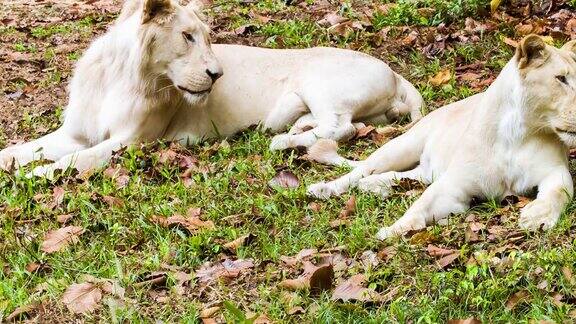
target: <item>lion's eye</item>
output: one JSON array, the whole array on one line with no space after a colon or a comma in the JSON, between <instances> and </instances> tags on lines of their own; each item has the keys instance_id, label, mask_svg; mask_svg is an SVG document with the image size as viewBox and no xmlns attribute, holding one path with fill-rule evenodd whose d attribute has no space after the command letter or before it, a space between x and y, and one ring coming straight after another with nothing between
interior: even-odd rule
<instances>
[{"instance_id":1,"label":"lion's eye","mask_svg":"<svg viewBox=\"0 0 576 324\"><path fill-rule=\"evenodd\" d=\"M558 75L560 76L556 76L556 79L561 82L565 84L569 84L567 83L567 79L566 76L562 75Z\"/></svg>"},{"instance_id":2,"label":"lion's eye","mask_svg":"<svg viewBox=\"0 0 576 324\"><path fill-rule=\"evenodd\" d=\"M184 38L189 42L194 43L195 41L194 37L189 33L185 32L182 33Z\"/></svg>"}]
</instances>

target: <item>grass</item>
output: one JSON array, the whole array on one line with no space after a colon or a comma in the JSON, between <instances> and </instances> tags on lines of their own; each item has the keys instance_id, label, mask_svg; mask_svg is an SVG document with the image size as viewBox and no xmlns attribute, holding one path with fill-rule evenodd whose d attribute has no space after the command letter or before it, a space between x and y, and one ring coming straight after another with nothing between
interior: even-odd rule
<instances>
[{"instance_id":1,"label":"grass","mask_svg":"<svg viewBox=\"0 0 576 324\"><path fill-rule=\"evenodd\" d=\"M441 323L451 319L474 317L486 322L574 321L576 309L576 285L565 269L575 270L576 252L574 245L576 203L571 203L557 227L548 232L528 233L517 231L518 210L493 201L480 204L463 215L452 216L446 226L435 225L420 233L379 243L373 238L378 228L399 218L417 197L400 188L387 200L355 191L327 201L314 201L306 196L305 185L335 177L347 171L302 161L295 152L269 152L270 135L254 129L223 141L211 141L192 147L185 153L198 159L198 171L193 174L191 188L181 178L182 169L174 163L161 163L159 155L169 144L157 143L131 148L118 155L113 164L127 170L129 182L123 187L99 169L86 182L68 174L55 181L25 178L25 170L15 175L0 172L0 321L19 306L44 301L47 321L130 322L199 322L199 313L212 301L223 302L221 313L228 322L241 322L248 312L264 314L278 322L367 323L398 322ZM435 26L442 22L455 23L483 10L487 1L454 1L426 0L401 2L385 14L381 12L373 15L373 29L356 31L349 38L331 35L311 16L279 1L236 2L222 1L211 13L226 17L226 30L254 22L258 27L246 36L262 47L305 47L321 45L357 48L385 59L394 69L415 83L432 109L483 90L453 77L446 85L432 86L427 80L446 68L456 75L455 67L483 61L481 73L495 75L512 55L512 49L502 42L512 28L484 35L478 41L457 43L431 58L418 49L408 47L392 48L393 39L378 47L373 44L374 33L385 26L401 24ZM329 292L316 296L306 290L292 293L277 286L281 280L294 275L280 261L281 256L293 255L306 248L331 248L346 245L344 254L355 262L345 269L343 278L364 272L370 287L381 293L399 289L389 303L369 304L333 302ZM226 255L233 258L254 258L257 268L250 275L227 284L222 282L200 293L200 283L193 279L185 296L177 294L177 279L171 270L165 286L152 288L136 284L151 271L166 271L166 265L191 274L206 262L213 262ZM120 303L108 298L97 311L88 315L72 315L59 300L70 284L81 282L84 275L117 280L127 289L127 301ZM107 24L106 18L90 18L53 25L40 25L27 33L13 32L9 49L30 51L28 39L43 42L55 35L91 37L95 26ZM78 243L52 255L41 252L40 245L46 232L62 227L55 219L62 214L74 215L68 224L86 228ZM76 61L81 53L59 54L39 43L34 45L48 64L34 85L47 92L65 81L70 72L56 64L61 60ZM214 221L215 227L191 234L180 228L166 228L155 223L153 217L185 213L190 207L202 207L203 219ZM62 114L60 106L47 116L25 113L18 124L18 132L36 137L42 124L53 130ZM473 215L479 223L503 226L505 236L492 241L483 230L477 243L466 240L467 217ZM453 265L441 270L426 250L428 244L451 248L461 253ZM269 188L268 181L281 169L293 171L302 183L294 190ZM342 147L344 155L363 158L379 146L366 138ZM361 266L362 253L369 250L379 252L391 247L397 252L373 267ZM350 195L356 195L356 210L346 227L332 227ZM249 233L257 238L233 254L224 249L224 244ZM360 12L348 2L335 7L343 16L354 17ZM52 207L53 191L58 186L66 191L62 203ZM273 21L263 24L249 16L250 12L275 16ZM519 291L526 296L514 307L506 308L506 303ZM12 139L0 129L0 148ZM304 314L287 315L295 305L304 308ZM108 195L124 202L118 206L105 202ZM43 266L39 271L26 270L32 262ZM319 209L311 208L312 201L321 205ZM0 29L0 34L6 36L8 29ZM234 223L225 217L236 215ZM14 88L25 86L11 81ZM163 293L161 301L153 293ZM433 14L421 8L434 8Z\"/></svg>"}]
</instances>

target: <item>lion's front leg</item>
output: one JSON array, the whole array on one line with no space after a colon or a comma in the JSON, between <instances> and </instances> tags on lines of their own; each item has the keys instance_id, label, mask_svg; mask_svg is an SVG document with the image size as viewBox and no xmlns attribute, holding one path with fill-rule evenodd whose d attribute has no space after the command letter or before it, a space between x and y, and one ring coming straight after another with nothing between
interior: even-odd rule
<instances>
[{"instance_id":1,"label":"lion's front leg","mask_svg":"<svg viewBox=\"0 0 576 324\"><path fill-rule=\"evenodd\" d=\"M537 230L541 227L544 229L549 229L555 226L561 214L573 195L573 184L571 176L567 168L563 167L557 170L546 177L539 185L537 199L527 205L522 209L519 221L519 227L530 230Z\"/></svg>"},{"instance_id":2,"label":"lion's front leg","mask_svg":"<svg viewBox=\"0 0 576 324\"><path fill-rule=\"evenodd\" d=\"M109 161L114 151L116 151L126 145L132 144L133 141L121 139L112 138L88 149L87 149L67 155L51 164L35 168L30 175L51 178L53 177L56 170L65 170L69 168L74 168L81 172L89 170L94 168L99 167Z\"/></svg>"},{"instance_id":3,"label":"lion's front leg","mask_svg":"<svg viewBox=\"0 0 576 324\"><path fill-rule=\"evenodd\" d=\"M388 227L381 228L375 237L381 240L394 236L401 235L411 230L419 230L434 222L445 218L452 214L456 214L464 212L469 208L469 203L472 197L469 194L469 182L449 175L445 175L428 187L419 199L407 210L405 214L392 225Z\"/></svg>"},{"instance_id":4,"label":"lion's front leg","mask_svg":"<svg viewBox=\"0 0 576 324\"><path fill-rule=\"evenodd\" d=\"M36 140L19 145L13 146L0 151L0 169L9 170L13 167L18 168L36 160L45 159L55 161L70 153L82 150L86 148L84 144L79 142L69 135L65 130L61 128L54 132L44 136Z\"/></svg>"}]
</instances>

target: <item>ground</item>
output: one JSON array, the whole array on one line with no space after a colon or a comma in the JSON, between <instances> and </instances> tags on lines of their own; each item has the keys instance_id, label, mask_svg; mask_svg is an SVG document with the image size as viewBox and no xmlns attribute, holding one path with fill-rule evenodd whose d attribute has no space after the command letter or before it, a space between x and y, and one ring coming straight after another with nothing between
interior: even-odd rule
<instances>
[{"instance_id":1,"label":"ground","mask_svg":"<svg viewBox=\"0 0 576 324\"><path fill-rule=\"evenodd\" d=\"M305 196L305 185L333 178L347 170L310 163L299 151L269 153L270 135L254 128L227 140L212 141L187 149L161 142L119 151L110 167L79 176L70 171L53 182L0 173L0 322L8 319L50 322L102 321L223 322L269 322L441 322L463 320L489 322L576 321L576 280L572 275L575 265L576 203L571 204L553 231L530 233L517 229L518 211L531 197L509 197L504 201L480 202L467 213L450 217L448 224L432 226L423 231L380 242L373 237L379 227L393 223L422 192L420 184L401 181L387 200L356 191L327 201L316 201ZM576 37L576 1L503 1L498 8L485 0L457 1L440 0L390 1L334 1L221 0L207 4L206 15L213 30L213 41L281 48L325 45L359 50L381 58L418 87L431 110L485 89L512 55L515 43L526 33L539 33L557 45ZM0 2L0 147L35 138L57 128L67 100L66 87L76 61L93 38L104 33L121 8L114 0ZM399 132L398 126L363 129L342 152L351 158L363 158Z\"/></svg>"}]
</instances>

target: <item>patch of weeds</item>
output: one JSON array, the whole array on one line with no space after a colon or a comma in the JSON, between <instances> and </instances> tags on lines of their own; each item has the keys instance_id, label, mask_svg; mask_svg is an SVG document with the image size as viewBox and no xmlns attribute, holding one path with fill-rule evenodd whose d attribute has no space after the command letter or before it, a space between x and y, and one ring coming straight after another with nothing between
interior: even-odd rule
<instances>
[{"instance_id":1,"label":"patch of weeds","mask_svg":"<svg viewBox=\"0 0 576 324\"><path fill-rule=\"evenodd\" d=\"M305 21L295 20L273 22L265 25L258 31L258 34L268 37L264 45L273 48L280 46L283 47L302 48L315 46L327 43L329 39L328 34L314 23Z\"/></svg>"},{"instance_id":2,"label":"patch of weeds","mask_svg":"<svg viewBox=\"0 0 576 324\"><path fill-rule=\"evenodd\" d=\"M381 11L376 11L372 17L375 30L379 30L386 26L412 25L419 26L436 26L442 23L453 22L468 16L484 13L490 2L486 0L458 0L454 1L442 0L418 0L414 1L406 0L402 0L393 4L392 3L385 13Z\"/></svg>"},{"instance_id":3,"label":"patch of weeds","mask_svg":"<svg viewBox=\"0 0 576 324\"><path fill-rule=\"evenodd\" d=\"M35 44L20 42L18 42L13 45L13 49L18 52L25 52L32 53L36 53L38 50Z\"/></svg>"},{"instance_id":4,"label":"patch of weeds","mask_svg":"<svg viewBox=\"0 0 576 324\"><path fill-rule=\"evenodd\" d=\"M76 61L80 58L81 54L79 51L75 51L67 54L67 59L71 61Z\"/></svg>"},{"instance_id":5,"label":"patch of weeds","mask_svg":"<svg viewBox=\"0 0 576 324\"><path fill-rule=\"evenodd\" d=\"M91 31L93 26L93 19L89 17L84 19L77 22L68 22L56 25L48 26L41 26L33 28L31 31L32 36L39 39L45 39L54 35L68 35L74 33L79 33L84 37L91 35Z\"/></svg>"}]
</instances>

